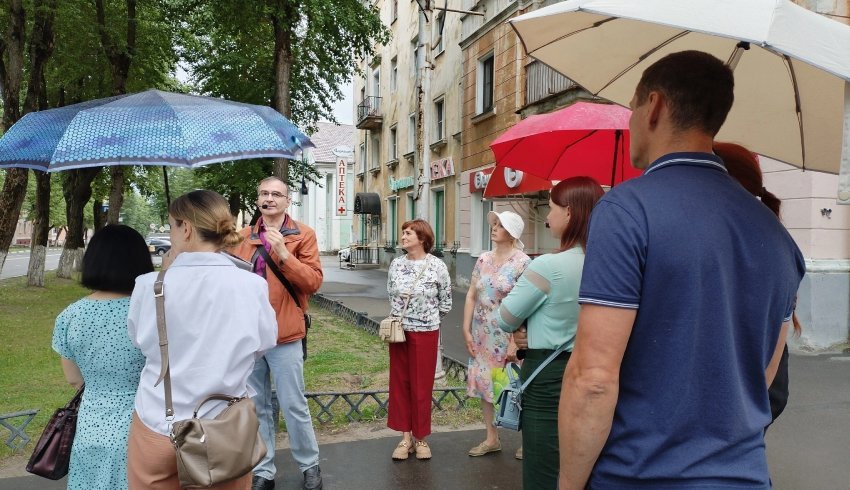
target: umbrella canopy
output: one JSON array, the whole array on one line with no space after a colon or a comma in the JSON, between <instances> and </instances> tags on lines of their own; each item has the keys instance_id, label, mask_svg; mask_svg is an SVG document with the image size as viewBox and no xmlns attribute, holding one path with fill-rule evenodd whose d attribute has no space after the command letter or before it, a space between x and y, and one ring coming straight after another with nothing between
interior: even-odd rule
<instances>
[{"instance_id":1,"label":"umbrella canopy","mask_svg":"<svg viewBox=\"0 0 850 490\"><path fill-rule=\"evenodd\" d=\"M612 186L639 175L643 172L631 166L629 158L629 138L628 123L631 111L615 105L584 102L578 102L568 107L548 114L530 116L506 131L490 145L498 167L507 167L529 173L548 181L565 179L576 176L590 176L602 184Z\"/></svg>"},{"instance_id":2,"label":"umbrella canopy","mask_svg":"<svg viewBox=\"0 0 850 490\"><path fill-rule=\"evenodd\" d=\"M735 75L735 103L717 139L740 142L755 152L807 169L837 173L841 156L845 80L850 80L850 27L805 9L786 0L568 0L515 18L510 22L522 40L528 54L567 76L592 93L622 105L628 104L644 69L667 54L687 50L701 50L728 62Z\"/></svg>"},{"instance_id":3,"label":"umbrella canopy","mask_svg":"<svg viewBox=\"0 0 850 490\"><path fill-rule=\"evenodd\" d=\"M515 196L525 194L529 194L551 189L553 182L530 173L525 172L500 165L481 170L470 176L472 180L480 174L487 179L486 186L483 193L483 197L488 198L497 198Z\"/></svg>"},{"instance_id":4,"label":"umbrella canopy","mask_svg":"<svg viewBox=\"0 0 850 490\"><path fill-rule=\"evenodd\" d=\"M239 159L271 157L294 158L302 148L313 146L309 139L281 114L269 107L240 103L221 99L149 90L143 92L89 101L60 108L29 113L16 123L0 140L0 168L13 167L52 171L111 165L162 165L196 167L212 163Z\"/></svg>"}]
</instances>

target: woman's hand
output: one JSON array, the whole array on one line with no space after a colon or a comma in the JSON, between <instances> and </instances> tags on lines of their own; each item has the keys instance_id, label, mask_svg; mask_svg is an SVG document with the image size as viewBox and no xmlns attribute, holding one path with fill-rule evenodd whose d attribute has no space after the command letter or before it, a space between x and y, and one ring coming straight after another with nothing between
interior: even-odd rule
<instances>
[{"instance_id":1,"label":"woman's hand","mask_svg":"<svg viewBox=\"0 0 850 490\"><path fill-rule=\"evenodd\" d=\"M513 336L510 336L509 341L507 348L506 355L506 360L509 362L517 362L518 360L516 355L518 348L516 344L513 339Z\"/></svg>"},{"instance_id":2,"label":"woman's hand","mask_svg":"<svg viewBox=\"0 0 850 490\"><path fill-rule=\"evenodd\" d=\"M512 339L518 349L528 349L527 326L523 325L513 334Z\"/></svg>"},{"instance_id":3,"label":"woman's hand","mask_svg":"<svg viewBox=\"0 0 850 490\"><path fill-rule=\"evenodd\" d=\"M475 357L474 345L471 333L469 329L465 328L464 327L463 332L465 341L465 345L468 352L471 357Z\"/></svg>"}]
</instances>

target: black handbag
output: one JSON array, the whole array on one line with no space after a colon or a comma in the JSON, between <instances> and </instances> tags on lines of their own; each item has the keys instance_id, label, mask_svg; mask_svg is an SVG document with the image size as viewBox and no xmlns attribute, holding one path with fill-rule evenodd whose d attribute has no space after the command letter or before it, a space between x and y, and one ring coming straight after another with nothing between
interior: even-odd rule
<instances>
[{"instance_id":1,"label":"black handbag","mask_svg":"<svg viewBox=\"0 0 850 490\"><path fill-rule=\"evenodd\" d=\"M72 447L76 429L77 417L84 389L83 385L66 406L56 410L43 431L26 466L26 471L35 475L54 480L60 479L67 475L69 468Z\"/></svg>"}]
</instances>

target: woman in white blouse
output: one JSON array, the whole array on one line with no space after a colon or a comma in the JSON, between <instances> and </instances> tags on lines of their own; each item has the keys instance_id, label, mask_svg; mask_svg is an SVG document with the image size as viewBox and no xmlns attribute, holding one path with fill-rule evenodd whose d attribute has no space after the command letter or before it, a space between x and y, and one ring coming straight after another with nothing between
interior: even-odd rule
<instances>
[{"instance_id":1,"label":"woman in white blouse","mask_svg":"<svg viewBox=\"0 0 850 490\"><path fill-rule=\"evenodd\" d=\"M197 403L211 394L218 393L240 396L249 394L247 381L257 357L276 344L277 326L274 312L269 302L267 284L258 276L240 269L219 252L241 241L226 200L214 191L199 190L187 193L173 201L168 208L172 247L162 266L168 269L164 279L165 313L169 347L168 351L175 421L190 418ZM130 338L146 357L135 402L135 409L128 442L128 476L130 488L179 489L175 451L169 439L170 424L166 417L163 385L156 385L162 367L153 286L157 273L149 273L138 278L131 298L128 322ZM205 403L198 415L202 418L213 418L225 408L226 401ZM251 472L242 477L215 488L250 488Z\"/></svg>"},{"instance_id":2,"label":"woman in white blouse","mask_svg":"<svg viewBox=\"0 0 850 490\"><path fill-rule=\"evenodd\" d=\"M431 458L431 451L425 439L431 432L431 406L441 318L451 310L452 300L450 277L445 262L429 254L434 244L434 235L431 227L425 220L417 219L403 223L401 240L402 248L408 253L393 260L388 271L388 289L392 316L402 317L402 324L405 331L405 342L389 344L390 364L388 427L403 432L403 438L392 453L393 460L406 460L414 452L417 459L426 460Z\"/></svg>"}]
</instances>

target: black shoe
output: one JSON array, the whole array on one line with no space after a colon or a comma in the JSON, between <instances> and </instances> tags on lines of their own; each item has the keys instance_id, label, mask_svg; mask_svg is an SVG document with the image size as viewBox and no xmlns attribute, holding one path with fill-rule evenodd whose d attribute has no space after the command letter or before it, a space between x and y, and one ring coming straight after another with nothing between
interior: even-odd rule
<instances>
[{"instance_id":1,"label":"black shoe","mask_svg":"<svg viewBox=\"0 0 850 490\"><path fill-rule=\"evenodd\" d=\"M253 475L252 480L252 490L271 490L275 488L275 481L264 478L257 475Z\"/></svg>"},{"instance_id":2,"label":"black shoe","mask_svg":"<svg viewBox=\"0 0 850 490\"><path fill-rule=\"evenodd\" d=\"M307 469L303 472L304 478L304 489L309 490L321 490L323 487L323 483L321 475L321 471L318 465L317 465Z\"/></svg>"}]
</instances>

